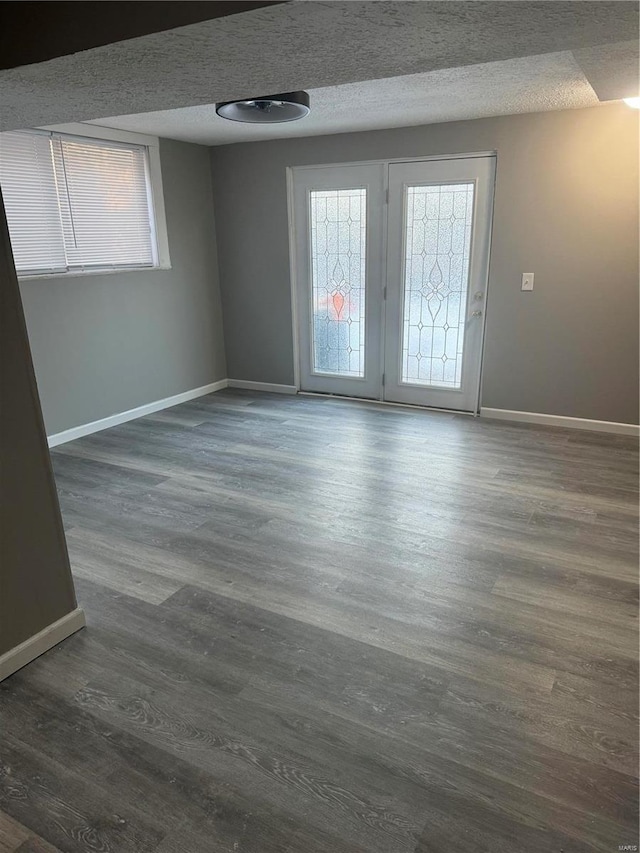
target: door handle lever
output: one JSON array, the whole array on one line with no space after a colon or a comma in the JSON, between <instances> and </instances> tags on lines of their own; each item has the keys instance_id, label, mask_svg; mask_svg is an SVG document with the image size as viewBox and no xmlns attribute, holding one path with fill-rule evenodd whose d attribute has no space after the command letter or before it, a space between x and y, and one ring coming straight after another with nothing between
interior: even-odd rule
<instances>
[{"instance_id":1,"label":"door handle lever","mask_svg":"<svg viewBox=\"0 0 640 853\"><path fill-rule=\"evenodd\" d=\"M477 310L472 312L472 316L475 317L481 317L483 312L481 310Z\"/></svg>"}]
</instances>

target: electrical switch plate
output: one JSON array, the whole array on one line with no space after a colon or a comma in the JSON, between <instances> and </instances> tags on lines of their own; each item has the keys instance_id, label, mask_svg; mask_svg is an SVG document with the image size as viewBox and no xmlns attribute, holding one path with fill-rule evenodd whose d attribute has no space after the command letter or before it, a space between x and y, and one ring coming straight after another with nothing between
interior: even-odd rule
<instances>
[{"instance_id":1,"label":"electrical switch plate","mask_svg":"<svg viewBox=\"0 0 640 853\"><path fill-rule=\"evenodd\" d=\"M522 273L522 283L521 287L522 291L532 291L534 288L534 273Z\"/></svg>"}]
</instances>

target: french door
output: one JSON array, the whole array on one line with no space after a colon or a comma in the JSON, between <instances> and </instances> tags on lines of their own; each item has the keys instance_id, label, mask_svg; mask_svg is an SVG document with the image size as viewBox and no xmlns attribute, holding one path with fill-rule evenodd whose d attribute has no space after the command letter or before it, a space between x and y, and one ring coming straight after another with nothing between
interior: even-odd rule
<instances>
[{"instance_id":1,"label":"french door","mask_svg":"<svg viewBox=\"0 0 640 853\"><path fill-rule=\"evenodd\" d=\"M384 257L383 248L385 177L380 164L368 164L296 170L294 174L294 198L296 249L297 314L299 330L300 389L380 400L381 383Z\"/></svg>"},{"instance_id":2,"label":"french door","mask_svg":"<svg viewBox=\"0 0 640 853\"><path fill-rule=\"evenodd\" d=\"M298 344L301 390L475 412L478 400L487 279L495 158L485 156L453 159L304 168L293 170L293 213Z\"/></svg>"}]
</instances>

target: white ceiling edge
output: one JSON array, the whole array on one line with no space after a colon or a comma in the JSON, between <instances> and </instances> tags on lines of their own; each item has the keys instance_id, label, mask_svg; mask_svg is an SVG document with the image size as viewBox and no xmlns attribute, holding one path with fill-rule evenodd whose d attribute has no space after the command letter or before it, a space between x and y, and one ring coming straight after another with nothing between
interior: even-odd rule
<instances>
[{"instance_id":1,"label":"white ceiling edge","mask_svg":"<svg viewBox=\"0 0 640 853\"><path fill-rule=\"evenodd\" d=\"M142 133L210 146L252 141L261 141L431 124L487 117L598 106L598 98L570 51L547 54L309 90L312 109L311 115L299 121L273 125L237 123L222 119L215 114L215 105L196 106L179 109L96 119L91 124Z\"/></svg>"}]
</instances>

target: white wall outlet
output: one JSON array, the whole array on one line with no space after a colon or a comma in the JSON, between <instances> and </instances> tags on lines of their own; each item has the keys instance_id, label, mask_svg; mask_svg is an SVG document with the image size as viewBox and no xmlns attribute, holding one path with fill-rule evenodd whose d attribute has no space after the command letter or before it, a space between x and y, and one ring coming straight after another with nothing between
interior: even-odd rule
<instances>
[{"instance_id":1,"label":"white wall outlet","mask_svg":"<svg viewBox=\"0 0 640 853\"><path fill-rule=\"evenodd\" d=\"M534 273L523 273L522 278L521 291L532 291L534 288Z\"/></svg>"}]
</instances>

